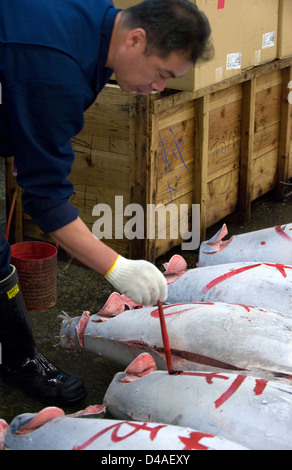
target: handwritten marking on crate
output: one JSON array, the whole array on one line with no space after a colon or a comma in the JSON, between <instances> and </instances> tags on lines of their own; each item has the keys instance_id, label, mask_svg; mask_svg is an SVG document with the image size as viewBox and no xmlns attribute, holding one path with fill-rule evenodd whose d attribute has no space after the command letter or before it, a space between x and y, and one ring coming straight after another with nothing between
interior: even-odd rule
<instances>
[{"instance_id":1,"label":"handwritten marking on crate","mask_svg":"<svg viewBox=\"0 0 292 470\"><path fill-rule=\"evenodd\" d=\"M180 160L189 172L189 168L183 158L184 142L183 138L178 135L183 131L179 129L175 134L172 129L173 128L169 128L168 131L169 138L167 137L162 138L161 134L159 132L159 141L160 153L162 160L164 164L164 168L165 174L172 172L172 159ZM173 197L175 197L177 189L170 184L169 180L167 180L167 190L168 194L167 199L169 203L173 203ZM179 179L176 175L175 178L177 182Z\"/></svg>"}]
</instances>

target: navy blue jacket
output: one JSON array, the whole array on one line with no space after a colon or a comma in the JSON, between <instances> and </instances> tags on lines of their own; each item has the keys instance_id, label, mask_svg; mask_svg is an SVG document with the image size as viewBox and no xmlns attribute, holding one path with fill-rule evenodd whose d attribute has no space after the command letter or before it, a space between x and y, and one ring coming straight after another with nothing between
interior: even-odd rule
<instances>
[{"instance_id":1,"label":"navy blue jacket","mask_svg":"<svg viewBox=\"0 0 292 470\"><path fill-rule=\"evenodd\" d=\"M67 180L74 158L74 154L70 139L80 131L84 123L83 113L93 102L112 74L112 70L105 67L111 34L117 11L111 0L0 0L0 81L1 85L0 108L0 156L14 155L18 173L17 181L24 189L22 200L24 211L32 217L44 232L54 231L77 218L79 212L68 201L73 192L72 183Z\"/></svg>"}]
</instances>

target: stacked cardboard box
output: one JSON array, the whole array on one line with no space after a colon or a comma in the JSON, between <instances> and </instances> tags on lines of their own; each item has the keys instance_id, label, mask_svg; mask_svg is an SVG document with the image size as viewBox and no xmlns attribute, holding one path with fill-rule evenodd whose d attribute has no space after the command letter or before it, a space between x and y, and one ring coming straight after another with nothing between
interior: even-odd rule
<instances>
[{"instance_id":1,"label":"stacked cardboard box","mask_svg":"<svg viewBox=\"0 0 292 470\"><path fill-rule=\"evenodd\" d=\"M292 0L279 0L279 17L278 40L278 50L277 57L280 58L292 57Z\"/></svg>"},{"instance_id":2,"label":"stacked cardboard box","mask_svg":"<svg viewBox=\"0 0 292 470\"><path fill-rule=\"evenodd\" d=\"M167 84L168 88L190 91L195 91L206 87L239 74L244 70L264 63L273 60L277 57L278 4L278 0L194 0L200 10L204 12L208 18L212 29L212 38L215 50L214 58L206 63L199 63L182 78L169 80ZM115 5L120 8L126 8L140 2L136 0L115 0ZM286 0L290 5L292 0Z\"/></svg>"}]
</instances>

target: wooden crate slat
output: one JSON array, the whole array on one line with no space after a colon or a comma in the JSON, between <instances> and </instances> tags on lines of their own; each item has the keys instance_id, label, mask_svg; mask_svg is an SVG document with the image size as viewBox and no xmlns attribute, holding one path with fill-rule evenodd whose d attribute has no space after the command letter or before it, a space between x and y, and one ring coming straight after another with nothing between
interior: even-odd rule
<instances>
[{"instance_id":1,"label":"wooden crate slat","mask_svg":"<svg viewBox=\"0 0 292 470\"><path fill-rule=\"evenodd\" d=\"M208 159L209 137L209 95L204 95L204 96L195 100L194 104L196 112L196 123L194 149L194 163L193 186L193 204L200 204L200 239L205 239L207 224L207 208L208 188L207 184L208 180Z\"/></svg>"},{"instance_id":2,"label":"wooden crate slat","mask_svg":"<svg viewBox=\"0 0 292 470\"><path fill-rule=\"evenodd\" d=\"M238 204L238 195L239 173L239 168L237 168L208 183L208 191L206 209L206 226L207 228L216 223L235 211L236 211Z\"/></svg>"},{"instance_id":3,"label":"wooden crate slat","mask_svg":"<svg viewBox=\"0 0 292 470\"><path fill-rule=\"evenodd\" d=\"M242 114L241 143L239 185L238 206L240 219L242 223L250 219L251 206L253 186L252 176L254 168L253 165L253 154L255 119L255 109L256 105L255 100L255 79L253 79L243 84L243 94L242 99L243 103Z\"/></svg>"},{"instance_id":4,"label":"wooden crate slat","mask_svg":"<svg viewBox=\"0 0 292 470\"><path fill-rule=\"evenodd\" d=\"M282 184L287 182L292 176L292 162L291 164L292 156L292 105L288 99L288 94L292 87L292 66L285 68L282 72L281 106L280 113L281 111L280 135L279 150L277 174L277 195L278 199L282 199L285 188L286 187Z\"/></svg>"}]
</instances>

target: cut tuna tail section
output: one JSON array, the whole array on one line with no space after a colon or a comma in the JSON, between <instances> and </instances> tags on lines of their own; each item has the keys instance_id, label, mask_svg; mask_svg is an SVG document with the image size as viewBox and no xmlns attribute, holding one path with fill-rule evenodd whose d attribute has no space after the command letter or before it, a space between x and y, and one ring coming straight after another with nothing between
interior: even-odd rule
<instances>
[{"instance_id":1,"label":"cut tuna tail section","mask_svg":"<svg viewBox=\"0 0 292 470\"><path fill-rule=\"evenodd\" d=\"M85 331L87 324L90 319L90 313L87 311L85 311L82 315L76 327L77 334L80 347L83 349L84 349L84 337Z\"/></svg>"},{"instance_id":2,"label":"cut tuna tail section","mask_svg":"<svg viewBox=\"0 0 292 470\"><path fill-rule=\"evenodd\" d=\"M35 415L30 415L33 417L29 421L20 428L15 430L14 434L23 436L27 435L49 422L57 418L65 416L64 411L60 408L52 406L43 409ZM100 417L104 414L106 409L105 405L90 405L85 409L74 413L67 416L72 418L88 416L89 417Z\"/></svg>"},{"instance_id":3,"label":"cut tuna tail section","mask_svg":"<svg viewBox=\"0 0 292 470\"><path fill-rule=\"evenodd\" d=\"M284 231L286 227L286 225L284 226L284 230L281 225L275 227L275 229L276 233L281 237L291 242L292 242L292 238L287 234Z\"/></svg>"},{"instance_id":4,"label":"cut tuna tail section","mask_svg":"<svg viewBox=\"0 0 292 470\"><path fill-rule=\"evenodd\" d=\"M3 450L4 450L4 443L6 434L9 428L9 426L7 422L3 419L0 419L0 451Z\"/></svg>"},{"instance_id":5,"label":"cut tuna tail section","mask_svg":"<svg viewBox=\"0 0 292 470\"><path fill-rule=\"evenodd\" d=\"M59 417L65 416L65 414L63 410L57 407L46 407L38 413L32 419L19 429L14 432L15 434L20 435L26 435L30 433L52 420Z\"/></svg>"},{"instance_id":6,"label":"cut tuna tail section","mask_svg":"<svg viewBox=\"0 0 292 470\"><path fill-rule=\"evenodd\" d=\"M134 381L148 374L157 370L155 362L151 355L147 353L142 353L135 359L130 364L125 370L125 377L120 380L121 383L125 383Z\"/></svg>"},{"instance_id":7,"label":"cut tuna tail section","mask_svg":"<svg viewBox=\"0 0 292 470\"><path fill-rule=\"evenodd\" d=\"M168 285L174 282L180 277L187 271L187 264L185 259L180 255L175 255L173 256L172 256L169 262L164 264L163 267L167 270L163 273L166 279Z\"/></svg>"},{"instance_id":8,"label":"cut tuna tail section","mask_svg":"<svg viewBox=\"0 0 292 470\"><path fill-rule=\"evenodd\" d=\"M202 248L203 253L208 254L215 254L221 251L227 247L231 242L233 240L233 236L228 240L223 241L223 237L227 236L228 232L226 224L223 224L222 228L208 241L207 242L203 242L202 244L203 250Z\"/></svg>"},{"instance_id":9,"label":"cut tuna tail section","mask_svg":"<svg viewBox=\"0 0 292 470\"><path fill-rule=\"evenodd\" d=\"M120 314L121 313L125 311L125 303L123 300L122 296L117 292L113 292L109 297L102 309L97 313L98 316L107 318L111 318Z\"/></svg>"},{"instance_id":10,"label":"cut tuna tail section","mask_svg":"<svg viewBox=\"0 0 292 470\"><path fill-rule=\"evenodd\" d=\"M100 318L101 322L116 316L124 312L126 308L130 310L138 308L143 308L143 304L137 304L124 294L121 294L117 292L113 292L109 297L105 304L102 308L97 314Z\"/></svg>"}]
</instances>

